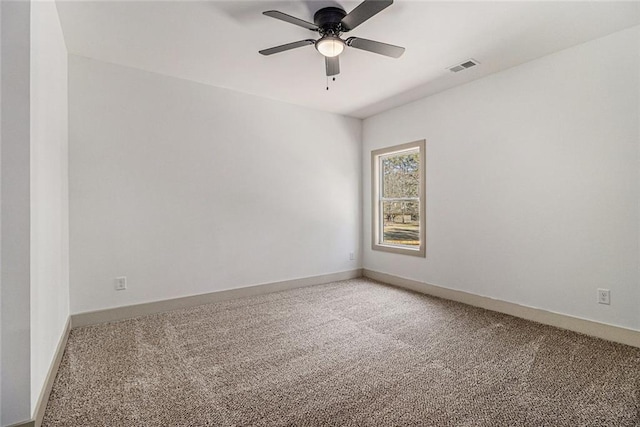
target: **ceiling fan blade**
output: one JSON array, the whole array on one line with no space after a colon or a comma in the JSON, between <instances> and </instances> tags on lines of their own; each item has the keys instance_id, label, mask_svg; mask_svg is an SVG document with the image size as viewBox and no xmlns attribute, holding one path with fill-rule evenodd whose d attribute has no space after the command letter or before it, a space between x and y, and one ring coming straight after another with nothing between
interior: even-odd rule
<instances>
[{"instance_id":1,"label":"ceiling fan blade","mask_svg":"<svg viewBox=\"0 0 640 427\"><path fill-rule=\"evenodd\" d=\"M312 30L316 31L318 30L318 26L314 24L292 16L275 10L272 10L263 12L264 15L277 19Z\"/></svg>"},{"instance_id":2,"label":"ceiling fan blade","mask_svg":"<svg viewBox=\"0 0 640 427\"><path fill-rule=\"evenodd\" d=\"M395 58L399 58L404 52L406 48L379 42L355 37L351 37L344 41L346 45L355 48Z\"/></svg>"},{"instance_id":3,"label":"ceiling fan blade","mask_svg":"<svg viewBox=\"0 0 640 427\"><path fill-rule=\"evenodd\" d=\"M340 73L339 56L334 56L336 57L325 57L326 73L327 77L334 76Z\"/></svg>"},{"instance_id":4,"label":"ceiling fan blade","mask_svg":"<svg viewBox=\"0 0 640 427\"><path fill-rule=\"evenodd\" d=\"M315 40L311 39L306 39L308 40L303 40L282 45L274 47L268 49L260 50L259 53L266 56L305 46L315 44Z\"/></svg>"},{"instance_id":5,"label":"ceiling fan blade","mask_svg":"<svg viewBox=\"0 0 640 427\"><path fill-rule=\"evenodd\" d=\"M393 0L365 0L343 18L341 21L344 31L348 31L352 30L389 6L393 3Z\"/></svg>"}]
</instances>

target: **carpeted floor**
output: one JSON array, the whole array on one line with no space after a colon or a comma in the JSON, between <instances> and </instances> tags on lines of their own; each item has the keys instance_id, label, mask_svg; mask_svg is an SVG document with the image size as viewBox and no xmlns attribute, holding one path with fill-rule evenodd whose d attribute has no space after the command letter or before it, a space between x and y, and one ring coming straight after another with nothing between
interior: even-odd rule
<instances>
[{"instance_id":1,"label":"carpeted floor","mask_svg":"<svg viewBox=\"0 0 640 427\"><path fill-rule=\"evenodd\" d=\"M316 426L320 425L339 426L640 426L640 349L600 340L476 308L407 291L363 279L354 280L217 303L108 324L73 329L46 411L44 426Z\"/></svg>"}]
</instances>

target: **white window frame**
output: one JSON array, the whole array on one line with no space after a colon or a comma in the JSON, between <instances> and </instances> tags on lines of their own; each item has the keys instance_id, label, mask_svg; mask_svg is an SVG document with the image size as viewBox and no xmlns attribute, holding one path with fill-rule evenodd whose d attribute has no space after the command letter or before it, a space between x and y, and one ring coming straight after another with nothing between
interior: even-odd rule
<instances>
[{"instance_id":1,"label":"white window frame","mask_svg":"<svg viewBox=\"0 0 640 427\"><path fill-rule=\"evenodd\" d=\"M371 151L371 166L372 176L371 180L372 194L372 250L422 257L426 257L426 193L425 189L426 161L426 140L417 141ZM419 217L419 232L420 244L417 248L413 246L405 245L382 243L383 231L383 215L381 215L382 206L382 202L390 200L382 197L381 161L385 157L395 154L399 154L406 151L412 151L418 149L420 166L419 167L419 184L418 195Z\"/></svg>"}]
</instances>

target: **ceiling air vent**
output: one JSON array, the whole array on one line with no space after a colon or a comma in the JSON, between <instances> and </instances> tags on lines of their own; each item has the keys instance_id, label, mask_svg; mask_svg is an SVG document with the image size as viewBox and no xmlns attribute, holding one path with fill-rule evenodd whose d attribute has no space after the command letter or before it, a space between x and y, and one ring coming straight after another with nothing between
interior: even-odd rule
<instances>
[{"instance_id":1,"label":"ceiling air vent","mask_svg":"<svg viewBox=\"0 0 640 427\"><path fill-rule=\"evenodd\" d=\"M456 73L475 66L479 65L479 62L473 59L469 59L459 64L449 67L447 68L452 72L456 72Z\"/></svg>"}]
</instances>

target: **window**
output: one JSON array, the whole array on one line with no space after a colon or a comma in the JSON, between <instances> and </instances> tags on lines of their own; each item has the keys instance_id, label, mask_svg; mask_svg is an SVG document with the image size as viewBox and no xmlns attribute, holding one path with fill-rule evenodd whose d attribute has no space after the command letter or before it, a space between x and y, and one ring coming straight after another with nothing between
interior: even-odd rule
<instances>
[{"instance_id":1,"label":"window","mask_svg":"<svg viewBox=\"0 0 640 427\"><path fill-rule=\"evenodd\" d=\"M382 251L425 257L426 236L425 229L425 140L414 142L383 149L372 151L372 249Z\"/></svg>"}]
</instances>

